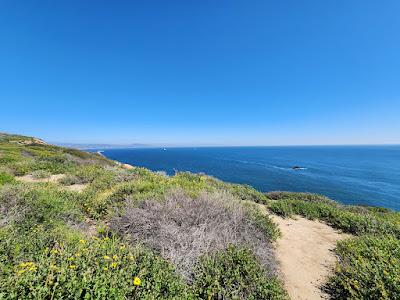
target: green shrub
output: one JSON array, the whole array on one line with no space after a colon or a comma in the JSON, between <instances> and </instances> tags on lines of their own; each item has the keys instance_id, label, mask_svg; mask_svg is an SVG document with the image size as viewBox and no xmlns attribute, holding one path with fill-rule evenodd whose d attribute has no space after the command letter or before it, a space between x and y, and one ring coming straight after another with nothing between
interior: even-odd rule
<instances>
[{"instance_id":1,"label":"green shrub","mask_svg":"<svg viewBox=\"0 0 400 300\"><path fill-rule=\"evenodd\" d=\"M372 236L364 236L339 242L336 251L339 256L339 263L335 271L335 275L331 278L328 286L328 290L334 299L400 299L400 241L392 236L382 236L378 237Z\"/></svg>"},{"instance_id":2,"label":"green shrub","mask_svg":"<svg viewBox=\"0 0 400 300\"><path fill-rule=\"evenodd\" d=\"M8 165L10 164L18 161L18 157L17 157L14 155L4 155L0 156L0 164L4 165Z\"/></svg>"},{"instance_id":3,"label":"green shrub","mask_svg":"<svg viewBox=\"0 0 400 300\"><path fill-rule=\"evenodd\" d=\"M45 179L50 177L51 175L51 173L45 170L37 170L31 173L32 178L37 179Z\"/></svg>"},{"instance_id":4,"label":"green shrub","mask_svg":"<svg viewBox=\"0 0 400 300\"><path fill-rule=\"evenodd\" d=\"M262 204L265 204L268 200L267 196L265 194L258 191L249 185L235 184L224 183L225 186L233 195L242 200L246 200L251 201Z\"/></svg>"},{"instance_id":5,"label":"green shrub","mask_svg":"<svg viewBox=\"0 0 400 300\"><path fill-rule=\"evenodd\" d=\"M155 200L160 199L165 192L169 187L166 185L150 181L142 180L135 181L117 184L110 190L103 191L97 187L92 185L82 194L82 204L86 213L91 217L96 219L100 219L111 215L124 206L127 200L136 201L142 200L147 198L151 198Z\"/></svg>"},{"instance_id":6,"label":"green shrub","mask_svg":"<svg viewBox=\"0 0 400 300\"><path fill-rule=\"evenodd\" d=\"M287 299L287 296L283 289L281 284L277 278L267 275L264 270L260 267L256 259L249 250L244 249L240 249L230 246L224 251L220 251L209 255L205 255L199 262L194 271L195 277L193 284L193 293L201 299L252 299L256 300L261 299Z\"/></svg>"},{"instance_id":7,"label":"green shrub","mask_svg":"<svg viewBox=\"0 0 400 300\"><path fill-rule=\"evenodd\" d=\"M135 168L129 171L113 167L104 167L97 165L86 165L77 168L73 173L60 180L61 184L68 185L75 183L85 183L89 184L89 188L85 192L86 196L84 202L88 214L95 219L102 218L119 208L128 200L139 201L152 198L156 200L162 199L166 192L175 188L183 189L190 197L195 198L203 191L213 192L218 191L227 192L242 200L247 200L259 202L264 202L266 198L263 194L247 186L234 185L228 184L205 175L194 174L187 172L182 172L170 177L160 174L154 173L142 168Z\"/></svg>"},{"instance_id":8,"label":"green shrub","mask_svg":"<svg viewBox=\"0 0 400 300\"><path fill-rule=\"evenodd\" d=\"M9 218L12 213L17 226L21 230L28 230L32 227L42 224L49 228L54 224L62 222L67 222L71 224L79 223L83 219L83 215L80 210L79 203L75 194L71 192L60 190L50 184L27 185L19 185L3 187L0 191L0 207L2 208L0 212L4 211Z\"/></svg>"},{"instance_id":9,"label":"green shrub","mask_svg":"<svg viewBox=\"0 0 400 300\"><path fill-rule=\"evenodd\" d=\"M337 203L322 195L310 193L293 192L276 191L272 192L266 193L266 197L272 200L293 200L306 201L324 203L334 204Z\"/></svg>"},{"instance_id":10,"label":"green shrub","mask_svg":"<svg viewBox=\"0 0 400 300\"><path fill-rule=\"evenodd\" d=\"M15 226L8 226L0 229L0 238L2 239L2 243L0 243L0 278L5 278L10 275L14 265L23 260L35 260L42 252L44 248L53 247L57 240L66 242L81 235L80 233L61 223L54 223L50 226L43 224L34 225L29 228L22 228Z\"/></svg>"},{"instance_id":11,"label":"green shrub","mask_svg":"<svg viewBox=\"0 0 400 300\"><path fill-rule=\"evenodd\" d=\"M98 165L86 165L84 166L83 166L77 170L76 175L82 179L85 183L89 183L92 182L99 177L104 176L105 171L103 167Z\"/></svg>"},{"instance_id":12,"label":"green shrub","mask_svg":"<svg viewBox=\"0 0 400 300\"><path fill-rule=\"evenodd\" d=\"M23 216L25 210L21 206L23 195L21 188L21 186L17 185L5 185L0 188L0 227L15 221Z\"/></svg>"},{"instance_id":13,"label":"green shrub","mask_svg":"<svg viewBox=\"0 0 400 300\"><path fill-rule=\"evenodd\" d=\"M32 170L44 170L49 172L52 174L60 174L68 172L72 170L73 168L73 164L69 162L62 157L53 155L53 156L38 158L40 159L36 159L32 166L31 165Z\"/></svg>"},{"instance_id":14,"label":"green shrub","mask_svg":"<svg viewBox=\"0 0 400 300\"><path fill-rule=\"evenodd\" d=\"M88 159L93 158L94 154L95 156L96 154L83 151L71 148L62 148L62 150L63 152L79 158L84 159Z\"/></svg>"},{"instance_id":15,"label":"green shrub","mask_svg":"<svg viewBox=\"0 0 400 300\"><path fill-rule=\"evenodd\" d=\"M69 174L59 179L58 182L59 183L63 185L68 186L76 184L81 184L86 183L81 178L75 175Z\"/></svg>"},{"instance_id":16,"label":"green shrub","mask_svg":"<svg viewBox=\"0 0 400 300\"><path fill-rule=\"evenodd\" d=\"M278 239L281 235L281 233L278 227L277 226L268 215L268 214L262 212L259 207L258 207L254 204L250 202L251 203L246 203L245 206L247 216L251 222L259 228L261 228L268 237L269 240L274 241Z\"/></svg>"},{"instance_id":17,"label":"green shrub","mask_svg":"<svg viewBox=\"0 0 400 300\"><path fill-rule=\"evenodd\" d=\"M198 191L199 192L203 190L212 191L216 190L223 191L227 191L236 197L241 200L245 200L260 203L265 203L268 199L266 195L258 191L252 187L248 185L239 184L227 183L208 175L202 174L195 174L188 172L180 172L171 177L172 181L177 183L178 186L187 190L188 191L192 191L194 196L198 195Z\"/></svg>"},{"instance_id":18,"label":"green shrub","mask_svg":"<svg viewBox=\"0 0 400 300\"><path fill-rule=\"evenodd\" d=\"M121 172L122 170L105 167L101 165L91 164L81 165L77 167L59 182L65 185L78 184L90 184L91 188L96 192L101 192L112 188L121 181L125 181L119 177L121 177Z\"/></svg>"},{"instance_id":19,"label":"green shrub","mask_svg":"<svg viewBox=\"0 0 400 300\"><path fill-rule=\"evenodd\" d=\"M15 181L14 176L13 176L10 174L6 172L0 172L0 186L4 185L5 184L10 184L15 183Z\"/></svg>"},{"instance_id":20,"label":"green shrub","mask_svg":"<svg viewBox=\"0 0 400 300\"><path fill-rule=\"evenodd\" d=\"M189 297L186 286L179 277L175 275L173 267L161 258L149 251L138 247L131 250L117 239L107 237L102 239L95 238L87 240L81 239L72 243L56 242L53 247L42 249L34 258L27 260L21 260L8 270L0 284L0 298L15 299L139 299L185 299Z\"/></svg>"},{"instance_id":21,"label":"green shrub","mask_svg":"<svg viewBox=\"0 0 400 300\"><path fill-rule=\"evenodd\" d=\"M26 160L22 161L18 161L9 166L12 172L15 176L21 176L25 175L33 170L34 170L33 167L34 162L30 160Z\"/></svg>"}]
</instances>

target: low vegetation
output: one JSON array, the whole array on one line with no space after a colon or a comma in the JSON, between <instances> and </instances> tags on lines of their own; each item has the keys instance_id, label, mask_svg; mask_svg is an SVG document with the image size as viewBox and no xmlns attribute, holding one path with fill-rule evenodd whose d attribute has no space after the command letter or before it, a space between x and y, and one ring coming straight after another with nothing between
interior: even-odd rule
<instances>
[{"instance_id":1,"label":"low vegetation","mask_svg":"<svg viewBox=\"0 0 400 300\"><path fill-rule=\"evenodd\" d=\"M267 202L266 196L247 186L228 184L205 175L178 173L171 177L141 168L125 169L115 162L96 154L52 146L33 138L18 136L0 135L0 279L0 299L249 299L281 299L287 297L276 275L271 243L279 234L275 225L254 206L247 201ZM77 184L86 186L84 190L79 192L67 188ZM38 180L22 180L25 175ZM222 276L220 272L225 268L231 269Z\"/></svg>"},{"instance_id":2,"label":"low vegetation","mask_svg":"<svg viewBox=\"0 0 400 300\"><path fill-rule=\"evenodd\" d=\"M355 236L339 243L336 250L339 260L334 273L325 288L334 299L400 299L400 213L380 208L341 205L322 196L311 194L278 192L263 194L248 186L226 183L203 174L180 173L170 176L140 168L125 169L119 164L96 154L49 145L38 139L14 135L0 135L0 299L286 299L287 295L277 277L272 245L279 236L279 230L255 203L263 204L273 213L286 217L300 215L325 222ZM26 175L38 179L30 183L21 179ZM85 189L75 190L68 188L75 185L83 185Z\"/></svg>"},{"instance_id":3,"label":"low vegetation","mask_svg":"<svg viewBox=\"0 0 400 300\"><path fill-rule=\"evenodd\" d=\"M0 296L10 299L138 299L153 299L157 298L168 299L184 298L188 295L185 285L179 277L175 274L173 266L160 257L145 249L138 247L128 248L119 239L106 237L100 238L94 237L88 240L82 239L67 242L63 239L60 243L54 242L52 247L45 247L30 260L22 260L12 268L5 278Z\"/></svg>"},{"instance_id":4,"label":"low vegetation","mask_svg":"<svg viewBox=\"0 0 400 300\"><path fill-rule=\"evenodd\" d=\"M224 251L220 251L201 258L200 262L195 269L195 279L193 285L194 294L201 299L250 299L254 300L261 299L285 299L288 297L282 291L281 284L277 279L265 273L265 269L261 268L252 252L247 249L240 249L230 246Z\"/></svg>"},{"instance_id":5,"label":"low vegetation","mask_svg":"<svg viewBox=\"0 0 400 300\"><path fill-rule=\"evenodd\" d=\"M226 249L231 245L238 247L246 247L250 249L256 254L259 261L263 265L265 270L271 273L275 270L275 263L273 259L271 240L275 239L278 234L277 228L268 217L262 214L255 216L253 211L249 209L229 193L211 193L203 192L197 197L193 199L189 197L181 190L173 190L164 197L163 201L155 201L149 200L141 201L139 205L129 205L122 217L114 218L111 222L111 229L128 239L131 244L143 243L173 263L181 275L189 282L193 279L193 268L198 259L206 254ZM258 224L264 224L271 230L267 230Z\"/></svg>"},{"instance_id":6,"label":"low vegetation","mask_svg":"<svg viewBox=\"0 0 400 300\"><path fill-rule=\"evenodd\" d=\"M32 178L37 179L45 179L50 177L51 175L52 174L48 171L44 170L37 170L31 173Z\"/></svg>"},{"instance_id":7,"label":"low vegetation","mask_svg":"<svg viewBox=\"0 0 400 300\"><path fill-rule=\"evenodd\" d=\"M339 243L336 251L339 256L340 262L336 269L336 275L332 277L327 287L334 299L400 299L400 241L392 236L375 236L365 235L358 238L346 240Z\"/></svg>"}]
</instances>

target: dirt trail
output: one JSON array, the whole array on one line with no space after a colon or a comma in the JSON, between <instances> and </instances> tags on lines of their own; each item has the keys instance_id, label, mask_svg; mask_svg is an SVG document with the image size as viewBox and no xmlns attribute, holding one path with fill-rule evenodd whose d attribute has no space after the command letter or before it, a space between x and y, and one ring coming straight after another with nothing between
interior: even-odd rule
<instances>
[{"instance_id":1,"label":"dirt trail","mask_svg":"<svg viewBox=\"0 0 400 300\"><path fill-rule=\"evenodd\" d=\"M32 183L44 182L48 182L57 183L58 181L66 176L66 174L57 174L55 175L51 175L50 177L46 178L35 178L31 175L27 175L16 177L15 178L20 181ZM74 185L64 186L64 188L72 191L81 192L87 187L87 184L72 184Z\"/></svg>"},{"instance_id":2,"label":"dirt trail","mask_svg":"<svg viewBox=\"0 0 400 300\"><path fill-rule=\"evenodd\" d=\"M63 174L57 174L55 175L51 175L50 177L46 178L35 178L31 175L23 175L25 176L16 177L16 179L21 181L28 182L56 182L67 175Z\"/></svg>"},{"instance_id":3,"label":"dirt trail","mask_svg":"<svg viewBox=\"0 0 400 300\"><path fill-rule=\"evenodd\" d=\"M276 248L276 256L279 263L281 276L289 295L292 300L303 299L311 300L314 299L327 299L326 295L321 291L320 287L326 282L327 276L331 273L336 260L333 250L337 241L349 237L349 235L341 233L324 223L316 221L311 221L301 217L294 219L284 219L277 216L271 216L278 225L282 233L282 237L277 241Z\"/></svg>"}]
</instances>

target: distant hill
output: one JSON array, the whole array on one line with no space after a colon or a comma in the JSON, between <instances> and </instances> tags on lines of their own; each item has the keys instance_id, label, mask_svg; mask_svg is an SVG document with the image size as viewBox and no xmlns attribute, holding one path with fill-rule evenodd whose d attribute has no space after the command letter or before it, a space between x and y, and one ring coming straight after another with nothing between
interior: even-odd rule
<instances>
[{"instance_id":1,"label":"distant hill","mask_svg":"<svg viewBox=\"0 0 400 300\"><path fill-rule=\"evenodd\" d=\"M61 143L53 142L52 144L62 147L72 148L77 149L83 150L94 149L119 149L140 148L148 148L152 145L136 143L132 144L89 144L69 143Z\"/></svg>"}]
</instances>

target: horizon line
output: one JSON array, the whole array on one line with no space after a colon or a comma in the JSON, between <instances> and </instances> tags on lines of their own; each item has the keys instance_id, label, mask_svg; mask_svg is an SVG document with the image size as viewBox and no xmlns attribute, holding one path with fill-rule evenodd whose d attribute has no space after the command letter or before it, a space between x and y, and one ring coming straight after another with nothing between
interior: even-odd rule
<instances>
[{"instance_id":1,"label":"horizon line","mask_svg":"<svg viewBox=\"0 0 400 300\"><path fill-rule=\"evenodd\" d=\"M119 144L97 143L74 143L52 142L48 142L51 144L66 147L82 146L78 148L84 150L102 149L104 147L94 147L97 146L105 146L109 149L147 149L170 148L224 148L255 147L338 147L343 146L341 147L362 146L400 146L400 143L367 143L345 144L290 144L252 145L217 145L213 144L207 145L183 145L153 144L135 143Z\"/></svg>"},{"instance_id":2,"label":"horizon line","mask_svg":"<svg viewBox=\"0 0 400 300\"><path fill-rule=\"evenodd\" d=\"M223 145L219 144L197 144L161 143L145 143L141 142L119 143L97 142L70 142L52 141L35 136L30 136L30 134L22 134L0 130L0 133L11 135L20 135L34 138L38 138L50 144L64 147L68 147L82 149L99 149L103 148L94 146L105 146L110 149L114 148L118 148L122 149L126 146L126 149L131 148L194 148L217 147L221 148L224 147L306 147L351 146L400 146L400 142L376 143L333 143L321 144L317 143L313 144L248 144L244 145L230 144Z\"/></svg>"}]
</instances>

